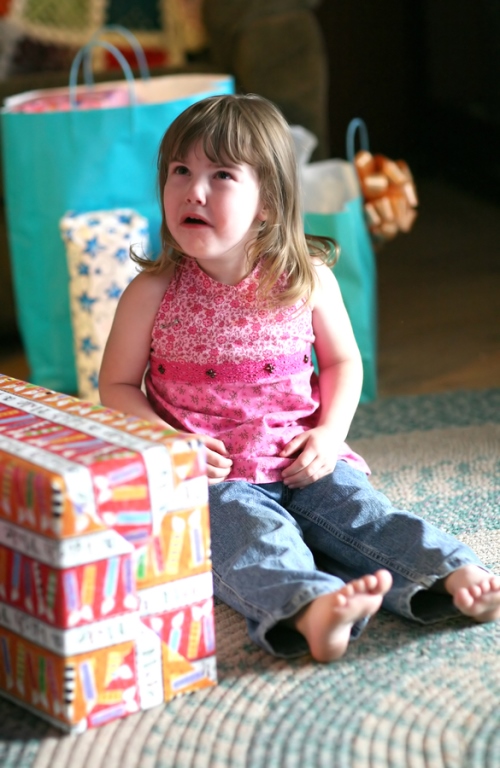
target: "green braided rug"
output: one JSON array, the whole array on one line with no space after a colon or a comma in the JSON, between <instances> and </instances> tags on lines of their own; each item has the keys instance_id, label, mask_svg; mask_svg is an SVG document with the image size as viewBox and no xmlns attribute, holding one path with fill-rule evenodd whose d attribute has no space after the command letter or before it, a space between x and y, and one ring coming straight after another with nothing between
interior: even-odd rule
<instances>
[{"instance_id":1,"label":"green braided rug","mask_svg":"<svg viewBox=\"0 0 500 768\"><path fill-rule=\"evenodd\" d=\"M166 705L76 736L64 736L38 718L0 699L0 765L4 768L154 768L221 768L225 766L261 768L500 768L500 625L474 625L461 618L428 630L381 611L341 661L328 666L316 664L306 657L292 662L273 659L248 642L243 620L224 605L216 607L219 685L175 700ZM500 570L500 390L384 399L360 407L350 434L350 443L365 456L373 469L373 482L396 502L440 525L474 548L486 564Z\"/></svg>"}]
</instances>

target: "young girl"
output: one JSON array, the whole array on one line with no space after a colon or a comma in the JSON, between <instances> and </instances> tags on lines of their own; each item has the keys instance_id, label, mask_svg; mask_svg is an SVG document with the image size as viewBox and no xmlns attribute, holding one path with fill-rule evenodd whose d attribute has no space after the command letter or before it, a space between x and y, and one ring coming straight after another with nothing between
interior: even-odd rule
<instances>
[{"instance_id":1,"label":"young girl","mask_svg":"<svg viewBox=\"0 0 500 768\"><path fill-rule=\"evenodd\" d=\"M162 254L156 262L134 256L142 270L121 297L99 375L101 398L105 405L199 436L206 446L215 594L246 617L251 638L274 655L290 657L309 651L315 660L328 662L341 656L380 606L423 623L462 613L480 622L500 619L500 578L490 574L469 547L406 511L398 510L368 483L368 465L344 443L360 396L362 377L360 357L336 280L331 272L330 243L303 234L293 140L282 114L269 102L257 96L221 96L199 101L182 113L164 134L159 153L159 189L162 200ZM319 377L310 362L313 342L318 360ZM146 396L141 388L145 371Z\"/></svg>"}]
</instances>

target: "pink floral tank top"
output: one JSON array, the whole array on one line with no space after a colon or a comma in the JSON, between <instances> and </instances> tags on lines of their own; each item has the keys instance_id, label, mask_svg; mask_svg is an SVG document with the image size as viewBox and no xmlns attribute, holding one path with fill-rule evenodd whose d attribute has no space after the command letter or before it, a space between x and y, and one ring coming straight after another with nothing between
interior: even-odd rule
<instances>
[{"instance_id":1,"label":"pink floral tank top","mask_svg":"<svg viewBox=\"0 0 500 768\"><path fill-rule=\"evenodd\" d=\"M258 268L236 286L218 283L203 272L195 261L186 259L164 294L153 325L151 350L146 382L147 396L158 415L173 427L184 431L212 436L223 441L233 462L228 480L244 480L255 483L266 483L280 480L282 470L293 461L278 456L282 449L294 436L315 426L319 404L318 382L311 360L311 346L314 341L311 309L303 306L268 308L259 308L255 298L258 285ZM368 474L369 470L363 459L344 445L339 456Z\"/></svg>"}]
</instances>

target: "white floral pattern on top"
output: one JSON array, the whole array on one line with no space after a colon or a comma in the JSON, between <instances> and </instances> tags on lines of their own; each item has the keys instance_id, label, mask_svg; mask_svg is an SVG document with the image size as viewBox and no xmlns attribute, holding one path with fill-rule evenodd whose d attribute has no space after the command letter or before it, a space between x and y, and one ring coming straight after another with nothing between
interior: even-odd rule
<instances>
[{"instance_id":1,"label":"white floral pattern on top","mask_svg":"<svg viewBox=\"0 0 500 768\"><path fill-rule=\"evenodd\" d=\"M219 283L202 271L195 261L188 260L181 269L179 275L168 290L160 307L153 327L153 345L156 356L183 362L208 364L227 362L235 363L309 351L314 338L312 330L310 308L289 307L270 309L258 307L256 296L258 285L258 268L236 286Z\"/></svg>"},{"instance_id":2,"label":"white floral pattern on top","mask_svg":"<svg viewBox=\"0 0 500 768\"><path fill-rule=\"evenodd\" d=\"M232 471L227 479L263 483L281 480L281 471L292 462L278 454L292 438L316 425L319 402L318 381L311 362L311 346L314 340L311 308L298 305L291 307L265 308L255 300L259 277L258 268L236 286L218 283L203 272L195 261L186 260L164 295L153 326L150 365L146 379L148 397L159 415L173 427L195 433L217 437L223 441L233 461ZM345 445L339 455L365 471L369 471L364 461Z\"/></svg>"}]
</instances>

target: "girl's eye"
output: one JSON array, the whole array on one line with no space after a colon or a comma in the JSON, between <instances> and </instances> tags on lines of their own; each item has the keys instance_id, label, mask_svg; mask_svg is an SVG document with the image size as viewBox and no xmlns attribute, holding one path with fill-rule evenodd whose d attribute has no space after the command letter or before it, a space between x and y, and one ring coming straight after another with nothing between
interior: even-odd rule
<instances>
[{"instance_id":1,"label":"girl's eye","mask_svg":"<svg viewBox=\"0 0 500 768\"><path fill-rule=\"evenodd\" d=\"M226 171L221 170L216 173L216 177L222 179L231 179L232 177L230 173Z\"/></svg>"},{"instance_id":2,"label":"girl's eye","mask_svg":"<svg viewBox=\"0 0 500 768\"><path fill-rule=\"evenodd\" d=\"M174 166L171 172L174 174L180 175L184 175L188 173L188 169L186 166L182 165L176 165L178 166Z\"/></svg>"}]
</instances>

